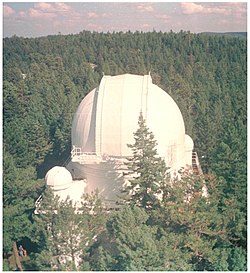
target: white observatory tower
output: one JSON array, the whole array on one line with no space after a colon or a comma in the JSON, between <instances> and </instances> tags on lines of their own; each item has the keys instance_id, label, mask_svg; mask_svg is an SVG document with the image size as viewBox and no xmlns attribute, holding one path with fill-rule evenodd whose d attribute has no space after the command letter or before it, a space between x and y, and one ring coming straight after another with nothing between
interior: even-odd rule
<instances>
[{"instance_id":1,"label":"white observatory tower","mask_svg":"<svg viewBox=\"0 0 250 273\"><path fill-rule=\"evenodd\" d=\"M71 161L66 167L70 172L74 180L84 179L86 186L83 192L90 193L98 188L100 196L104 202L109 207L114 207L121 189L125 182L122 174L126 169L124 165L126 158L132 155L132 151L126 144L134 144L134 137L133 133L138 129L138 119L141 111L150 131L152 131L158 144L157 149L158 155L164 159L173 176L181 168L192 168L193 143L192 138L185 134L185 128L183 118L179 108L173 99L163 90L154 84L150 75L141 76L128 74L116 76L103 76L99 86L90 92L81 102L73 118L72 131L72 142Z\"/></svg>"},{"instance_id":2,"label":"white observatory tower","mask_svg":"<svg viewBox=\"0 0 250 273\"><path fill-rule=\"evenodd\" d=\"M98 189L100 197L108 208L115 208L123 185L128 182L123 175L126 170L125 162L132 154L132 150L126 145L134 143L134 133L138 128L138 119L141 112L148 128L154 135L157 145L158 155L164 159L172 177L176 175L181 168L198 173L202 173L198 160L197 154L193 150L194 143L190 136L186 135L183 117L175 101L163 90L153 83L150 75L141 76L128 74L116 76L103 76L99 86L90 92L81 102L73 118L72 131L72 143L71 160L66 167L56 166L49 170L45 178L46 183L61 200L65 200L68 196L76 205L81 203L81 198L84 193L91 193ZM43 196L40 196L36 202L36 212L39 213L39 205Z\"/></svg>"}]
</instances>

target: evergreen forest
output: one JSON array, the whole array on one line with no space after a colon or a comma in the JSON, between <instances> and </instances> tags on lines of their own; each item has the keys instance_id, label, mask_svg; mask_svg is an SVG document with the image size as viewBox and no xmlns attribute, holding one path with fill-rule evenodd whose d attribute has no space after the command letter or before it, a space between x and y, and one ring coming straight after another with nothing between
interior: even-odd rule
<instances>
[{"instance_id":1,"label":"evergreen forest","mask_svg":"<svg viewBox=\"0 0 250 273\"><path fill-rule=\"evenodd\" d=\"M36 38L11 37L3 39L3 184L2 192L3 234L3 270L62 271L213 271L247 271L247 38L239 36L204 34L196 34L184 31L175 32L125 32L103 33L84 31L78 34L49 36ZM103 74L116 75L128 73L142 75L150 73L154 83L164 90L175 100L181 111L185 122L186 133L192 137L203 170L204 176L191 175L174 182L174 188L164 175L167 168L155 152L154 137L141 115L138 121L138 131L134 132L135 143L128 143L134 154L127 168L140 174L140 179L136 178L124 194L124 207L118 211L105 211L97 192L83 196L85 201L79 214L75 213L71 199L61 203L45 185L44 178L48 170L56 165L64 166L70 159L71 143L71 126L73 115L82 99L99 84ZM35 215L35 202L43 192L43 209L51 213ZM27 251L28 256L17 259L15 251L22 244ZM200 192L205 182L210 197L204 197ZM190 188L194 189L189 202L183 202ZM147 150L147 158L140 158L140 149ZM59 258L63 255L69 255L71 259L65 263ZM164 194L161 202L154 197L160 191ZM149 171L141 166L140 162L147 162ZM131 188L135 190L132 197L128 193ZM81 259L77 261L78 252Z\"/></svg>"}]
</instances>

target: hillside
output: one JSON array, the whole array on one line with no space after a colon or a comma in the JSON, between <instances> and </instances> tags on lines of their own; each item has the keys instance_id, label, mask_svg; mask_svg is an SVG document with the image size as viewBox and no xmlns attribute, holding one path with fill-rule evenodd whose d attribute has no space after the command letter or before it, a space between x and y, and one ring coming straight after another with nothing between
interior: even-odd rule
<instances>
[{"instance_id":1,"label":"hillside","mask_svg":"<svg viewBox=\"0 0 250 273\"><path fill-rule=\"evenodd\" d=\"M203 32L203 34L210 35L224 35L234 37L243 38L247 38L247 32L223 32L225 33L221 32Z\"/></svg>"}]
</instances>

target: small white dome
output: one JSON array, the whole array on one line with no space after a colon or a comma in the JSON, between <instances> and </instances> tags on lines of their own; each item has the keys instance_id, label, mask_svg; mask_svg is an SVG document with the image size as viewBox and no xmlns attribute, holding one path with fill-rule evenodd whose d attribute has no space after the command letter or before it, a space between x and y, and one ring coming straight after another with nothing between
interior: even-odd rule
<instances>
[{"instance_id":1,"label":"small white dome","mask_svg":"<svg viewBox=\"0 0 250 273\"><path fill-rule=\"evenodd\" d=\"M64 167L56 166L54 167L48 171L45 177L45 181L48 186L50 186L53 191L56 191L66 189L72 184L73 179L71 173Z\"/></svg>"}]
</instances>

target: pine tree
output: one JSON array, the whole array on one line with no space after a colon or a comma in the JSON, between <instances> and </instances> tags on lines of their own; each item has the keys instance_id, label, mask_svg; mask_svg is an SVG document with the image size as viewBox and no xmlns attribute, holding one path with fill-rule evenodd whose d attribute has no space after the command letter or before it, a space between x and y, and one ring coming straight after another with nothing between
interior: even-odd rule
<instances>
[{"instance_id":1,"label":"pine tree","mask_svg":"<svg viewBox=\"0 0 250 273\"><path fill-rule=\"evenodd\" d=\"M129 180L130 183L124 191L129 194L129 203L133 205L135 204L146 209L150 210L158 206L159 206L159 196L161 193L161 186L164 182L167 169L165 163L163 159L157 156L157 148L156 150L157 143L152 132L150 132L146 125L146 122L143 117L142 113L140 113L138 124L139 128L137 130L134 134L135 144L128 144L128 147L132 149L133 156L128 159L127 168L128 166L128 174L133 176L133 179Z\"/></svg>"},{"instance_id":2,"label":"pine tree","mask_svg":"<svg viewBox=\"0 0 250 273\"><path fill-rule=\"evenodd\" d=\"M165 252L157 238L157 228L147 225L146 223L149 217L144 209L136 206L132 207L126 206L118 212L113 214L107 222L107 232L103 234L103 236L99 238L99 245L93 252L90 258L91 264L91 270L125 271L150 271L165 270L164 260L165 262L164 256Z\"/></svg>"},{"instance_id":3,"label":"pine tree","mask_svg":"<svg viewBox=\"0 0 250 273\"><path fill-rule=\"evenodd\" d=\"M4 163L3 168L4 172L3 185L3 252L5 255L10 253L12 249L13 241L20 241L26 237L32 241L33 240L31 216L34 209L34 204L36 199L39 195L39 193L42 189L43 185L40 181L35 179L35 170L33 167L21 168L16 168L15 161L11 155L6 151L4 151Z\"/></svg>"}]
</instances>

